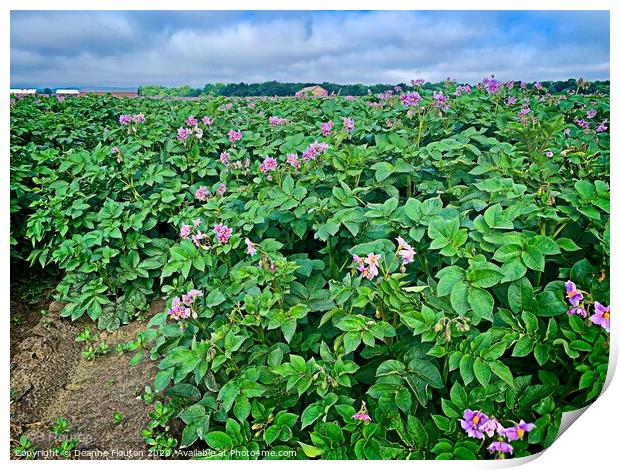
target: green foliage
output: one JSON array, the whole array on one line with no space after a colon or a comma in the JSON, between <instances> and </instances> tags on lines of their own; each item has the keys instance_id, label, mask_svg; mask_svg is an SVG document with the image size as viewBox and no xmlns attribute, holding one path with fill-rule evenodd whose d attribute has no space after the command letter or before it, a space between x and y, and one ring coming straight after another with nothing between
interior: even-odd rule
<instances>
[{"instance_id":1,"label":"green foliage","mask_svg":"<svg viewBox=\"0 0 620 470\"><path fill-rule=\"evenodd\" d=\"M610 114L608 96L569 93L562 96L532 89L511 91L521 106L529 98L531 112L520 121L517 108L505 104L508 89L489 97L482 88L455 98L455 83L443 83L451 108L433 108L432 87L418 88L424 107L404 108L397 95L350 100L339 97L325 100L203 97L197 100L124 100L95 96L64 100L23 98L11 107L11 142L13 250L30 262L59 269L64 276L57 289L63 315L74 320L86 315L102 328L113 329L148 310L150 300L166 297L166 309L149 318L149 329L119 349L134 365L149 357L158 361L158 372L142 397L154 406L144 436L151 450L168 456L176 447L209 451L205 458L276 458L367 459L467 459L491 457L482 442L466 437L458 421L467 407L508 422L523 419L537 426L525 439L514 443L516 457L547 448L556 436L562 412L585 406L598 396L606 378L609 345L607 333L589 320L567 315L564 281L571 279L584 294L589 317L595 300L609 305L609 134L592 129ZM212 121L200 139L177 140L177 129L190 117L208 114ZM191 313L174 319L168 314L174 300L196 288L203 292L188 308ZM351 257L381 255L376 276L362 277ZM118 115L144 112L147 121L129 130L118 124ZM305 163L300 156L316 140L328 143L328 150ZM598 113L588 132L573 124L593 105ZM403 266L397 236L416 249L412 261ZM89 330L79 335L94 358L101 347ZM224 224L233 231L227 242L216 242L213 225ZM277 168L265 175L257 168L267 155L277 158ZM302 163L298 170L285 162L286 154L297 154ZM330 136L321 136L320 122L334 121ZM205 238L178 237L183 225ZM241 129L243 138L231 145L227 132ZM356 120L351 135L342 128L345 116ZM269 115L286 119L284 125L270 126ZM201 186L211 194L202 201L194 195ZM227 150L229 168L219 158ZM257 251L249 255L245 238ZM225 183L225 194L215 193Z\"/></svg>"}]
</instances>

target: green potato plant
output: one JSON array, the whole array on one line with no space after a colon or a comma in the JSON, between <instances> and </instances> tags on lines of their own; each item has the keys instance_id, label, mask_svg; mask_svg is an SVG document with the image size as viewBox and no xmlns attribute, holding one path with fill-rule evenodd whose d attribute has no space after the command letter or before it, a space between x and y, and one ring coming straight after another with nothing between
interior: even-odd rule
<instances>
[{"instance_id":1,"label":"green potato plant","mask_svg":"<svg viewBox=\"0 0 620 470\"><path fill-rule=\"evenodd\" d=\"M154 407L144 436L152 451L169 456L175 448L203 451L202 458L445 459L479 459L529 455L550 446L556 436L562 413L590 404L601 391L606 377L609 348L609 96L576 92L553 94L538 86L499 83L491 78L472 88L447 81L430 88L417 83L405 90L357 98L250 98L203 97L190 100L121 99L89 96L77 99L21 98L11 108L12 252L30 262L59 269L64 275L56 290L65 305L61 314L74 320L86 314L102 328L113 330L148 311L149 300L166 297L166 309L149 318L148 329L123 348L134 366L147 357L158 361L158 372L145 395ZM78 338L92 344L90 330Z\"/></svg>"}]
</instances>

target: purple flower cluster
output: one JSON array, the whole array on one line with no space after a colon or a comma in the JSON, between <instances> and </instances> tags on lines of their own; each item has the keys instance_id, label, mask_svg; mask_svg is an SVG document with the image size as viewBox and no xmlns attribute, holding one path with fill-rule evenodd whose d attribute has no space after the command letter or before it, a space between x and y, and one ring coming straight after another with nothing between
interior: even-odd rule
<instances>
[{"instance_id":1,"label":"purple flower cluster","mask_svg":"<svg viewBox=\"0 0 620 470\"><path fill-rule=\"evenodd\" d=\"M585 319L587 316L587 311L585 307L583 294L578 290L574 282L569 280L565 282L566 296L570 304L570 308L566 311L568 315L578 315ZM592 323L600 326L608 332L610 331L610 306L605 306L597 301L594 301L594 308L595 312L589 319Z\"/></svg>"},{"instance_id":2,"label":"purple flower cluster","mask_svg":"<svg viewBox=\"0 0 620 470\"><path fill-rule=\"evenodd\" d=\"M490 444L487 448L491 453L506 454L512 454L514 449L512 445L504 441L495 441Z\"/></svg>"},{"instance_id":3,"label":"purple flower cluster","mask_svg":"<svg viewBox=\"0 0 620 470\"><path fill-rule=\"evenodd\" d=\"M128 125L132 123L138 124L140 123L144 123L145 121L145 117L143 113L141 113L136 115L132 115L126 114L119 116L119 123L122 125Z\"/></svg>"},{"instance_id":4,"label":"purple flower cluster","mask_svg":"<svg viewBox=\"0 0 620 470\"><path fill-rule=\"evenodd\" d=\"M277 161L274 157L267 156L261 164L259 164L259 169L261 173L265 174L276 169L277 167Z\"/></svg>"},{"instance_id":5,"label":"purple flower cluster","mask_svg":"<svg viewBox=\"0 0 620 470\"><path fill-rule=\"evenodd\" d=\"M218 196L222 196L225 194L226 190L226 185L224 184L220 184L218 187L217 191L216 189L216 193Z\"/></svg>"},{"instance_id":6,"label":"purple flower cluster","mask_svg":"<svg viewBox=\"0 0 620 470\"><path fill-rule=\"evenodd\" d=\"M213 230L216 234L217 239L218 243L222 244L226 244L232 234L232 230L230 227L217 223L219 224L215 224Z\"/></svg>"},{"instance_id":7,"label":"purple flower cluster","mask_svg":"<svg viewBox=\"0 0 620 470\"><path fill-rule=\"evenodd\" d=\"M415 79L410 82L412 86L419 86L424 84L425 83L425 79L419 78L420 79Z\"/></svg>"},{"instance_id":8,"label":"purple flower cluster","mask_svg":"<svg viewBox=\"0 0 620 470\"><path fill-rule=\"evenodd\" d=\"M450 108L447 102L447 96L442 93L444 92L440 91L434 91L432 96L433 96L434 103L433 101L433 107L443 109L441 110L446 111Z\"/></svg>"},{"instance_id":9,"label":"purple flower cluster","mask_svg":"<svg viewBox=\"0 0 620 470\"><path fill-rule=\"evenodd\" d=\"M234 143L240 140L242 140L241 139L243 135L241 131L239 130L230 130L228 133L228 138L231 143Z\"/></svg>"},{"instance_id":10,"label":"purple flower cluster","mask_svg":"<svg viewBox=\"0 0 620 470\"><path fill-rule=\"evenodd\" d=\"M222 164L226 167L228 171L232 171L239 170L243 168L244 173L247 174L249 173L250 163L251 163L249 159L246 159L244 163L239 160L237 160L231 163L229 158L230 158L228 151L221 152L221 153L219 158Z\"/></svg>"},{"instance_id":11,"label":"purple flower cluster","mask_svg":"<svg viewBox=\"0 0 620 470\"><path fill-rule=\"evenodd\" d=\"M463 94L470 94L471 92L471 87L468 85L463 85L465 86L458 85L456 88L455 92L455 96L459 97Z\"/></svg>"},{"instance_id":12,"label":"purple flower cluster","mask_svg":"<svg viewBox=\"0 0 620 470\"><path fill-rule=\"evenodd\" d=\"M363 413L357 412L352 417L352 419L363 421L367 424L367 422L368 424L371 420L370 416L366 413Z\"/></svg>"},{"instance_id":13,"label":"purple flower cluster","mask_svg":"<svg viewBox=\"0 0 620 470\"><path fill-rule=\"evenodd\" d=\"M505 428L496 418L491 418L482 411L476 410L466 409L460 423L462 428L470 438L484 439L484 433L489 437L493 437L496 433L499 439L486 448L491 452L496 452L500 454L512 454L514 448L504 440L510 442L523 439L526 433L531 432L536 426L532 423L527 423L523 420L511 427Z\"/></svg>"},{"instance_id":14,"label":"purple flower cluster","mask_svg":"<svg viewBox=\"0 0 620 470\"><path fill-rule=\"evenodd\" d=\"M209 126L209 128L212 124L212 121L210 117L206 115L201 119L205 126Z\"/></svg>"},{"instance_id":15,"label":"purple flower cluster","mask_svg":"<svg viewBox=\"0 0 620 470\"><path fill-rule=\"evenodd\" d=\"M247 249L248 254L251 256L255 255L257 252L257 251L253 242L252 242L247 238L245 238L245 242Z\"/></svg>"},{"instance_id":16,"label":"purple flower cluster","mask_svg":"<svg viewBox=\"0 0 620 470\"><path fill-rule=\"evenodd\" d=\"M480 439L484 438L483 432L485 431L485 424L489 421L489 417L481 411L473 411L467 408L464 413L464 418L460 420L461 427L465 430L469 437ZM489 437L493 436L490 433Z\"/></svg>"},{"instance_id":17,"label":"purple flower cluster","mask_svg":"<svg viewBox=\"0 0 620 470\"><path fill-rule=\"evenodd\" d=\"M220 153L220 160L227 168L229 165L229 156L228 152L225 151Z\"/></svg>"},{"instance_id":18,"label":"purple flower cluster","mask_svg":"<svg viewBox=\"0 0 620 470\"><path fill-rule=\"evenodd\" d=\"M362 275L365 279L371 280L379 274L378 270L379 260L382 256L378 254L370 253L363 259L356 255L353 255L354 266Z\"/></svg>"},{"instance_id":19,"label":"purple flower cluster","mask_svg":"<svg viewBox=\"0 0 620 470\"><path fill-rule=\"evenodd\" d=\"M210 194L206 187L202 186L200 186L195 192L195 197L200 201L205 201Z\"/></svg>"},{"instance_id":20,"label":"purple flower cluster","mask_svg":"<svg viewBox=\"0 0 620 470\"><path fill-rule=\"evenodd\" d=\"M184 224L181 226L179 235L183 240L191 239L195 246L203 249L208 250L212 247L207 243L203 242L203 240L207 239L207 235L199 230L197 229L200 225L201 221L200 219L194 219L192 225Z\"/></svg>"},{"instance_id":21,"label":"purple flower cluster","mask_svg":"<svg viewBox=\"0 0 620 470\"><path fill-rule=\"evenodd\" d=\"M278 116L273 116L269 117L269 124L273 127L286 124L286 119L277 117Z\"/></svg>"},{"instance_id":22,"label":"purple flower cluster","mask_svg":"<svg viewBox=\"0 0 620 470\"><path fill-rule=\"evenodd\" d=\"M407 108L411 107L415 107L418 105L421 98L420 94L416 92L409 92L411 93L407 93L400 96L400 100L403 107Z\"/></svg>"},{"instance_id":23,"label":"purple flower cluster","mask_svg":"<svg viewBox=\"0 0 620 470\"><path fill-rule=\"evenodd\" d=\"M583 300L583 295L576 287L575 283L569 280L565 283L566 293L566 297L573 306L578 306Z\"/></svg>"},{"instance_id":24,"label":"purple flower cluster","mask_svg":"<svg viewBox=\"0 0 620 470\"><path fill-rule=\"evenodd\" d=\"M193 289L180 297L174 297L171 304L171 307L168 312L170 318L176 320L186 319L191 317L195 319L198 316L193 307L195 302L199 297L203 297L203 292L197 289Z\"/></svg>"},{"instance_id":25,"label":"purple flower cluster","mask_svg":"<svg viewBox=\"0 0 620 470\"><path fill-rule=\"evenodd\" d=\"M526 117L531 111L529 104L523 104L518 114L518 116L521 122L524 123L526 122Z\"/></svg>"},{"instance_id":26,"label":"purple flower cluster","mask_svg":"<svg viewBox=\"0 0 620 470\"><path fill-rule=\"evenodd\" d=\"M352 415L352 419L360 421L363 421L365 425L369 424L371 421L371 417L369 416L366 404L363 400L360 408L359 411Z\"/></svg>"},{"instance_id":27,"label":"purple flower cluster","mask_svg":"<svg viewBox=\"0 0 620 470\"><path fill-rule=\"evenodd\" d=\"M355 124L353 119L351 118L343 118L343 124L345 128L346 131L350 134L353 132Z\"/></svg>"},{"instance_id":28,"label":"purple flower cluster","mask_svg":"<svg viewBox=\"0 0 620 470\"><path fill-rule=\"evenodd\" d=\"M576 121L577 126L585 130L588 129L589 125L589 122L582 118L578 119Z\"/></svg>"},{"instance_id":29,"label":"purple flower cluster","mask_svg":"<svg viewBox=\"0 0 620 470\"><path fill-rule=\"evenodd\" d=\"M295 170L299 169L301 165L298 156L295 154L288 154L287 157L287 163L292 166Z\"/></svg>"},{"instance_id":30,"label":"purple flower cluster","mask_svg":"<svg viewBox=\"0 0 620 470\"><path fill-rule=\"evenodd\" d=\"M608 129L607 125L608 121L607 119L604 119L599 125L596 129L596 130L597 133L601 133L607 131Z\"/></svg>"},{"instance_id":31,"label":"purple flower cluster","mask_svg":"<svg viewBox=\"0 0 620 470\"><path fill-rule=\"evenodd\" d=\"M323 123L321 123L321 131L323 136L325 137L329 136L334 124L333 121L330 120L330 121Z\"/></svg>"},{"instance_id":32,"label":"purple flower cluster","mask_svg":"<svg viewBox=\"0 0 620 470\"><path fill-rule=\"evenodd\" d=\"M323 142L320 143L315 141L315 142L309 145L305 150L302 155L303 159L307 162L311 160L315 160L317 156L322 154L328 149L328 144Z\"/></svg>"},{"instance_id":33,"label":"purple flower cluster","mask_svg":"<svg viewBox=\"0 0 620 470\"><path fill-rule=\"evenodd\" d=\"M415 253L416 253L414 249L401 237L396 238L398 245L396 252L396 254L401 257L401 272L405 272L406 268L405 266L413 261Z\"/></svg>"},{"instance_id":34,"label":"purple flower cluster","mask_svg":"<svg viewBox=\"0 0 620 470\"><path fill-rule=\"evenodd\" d=\"M509 106L512 106L516 104L517 100L515 96L510 95L506 100L506 104Z\"/></svg>"},{"instance_id":35,"label":"purple flower cluster","mask_svg":"<svg viewBox=\"0 0 620 470\"><path fill-rule=\"evenodd\" d=\"M488 95L494 95L498 93L501 89L503 85L502 84L502 83L495 79L493 75L489 78L484 78L482 82L483 87L486 89Z\"/></svg>"},{"instance_id":36,"label":"purple flower cluster","mask_svg":"<svg viewBox=\"0 0 620 470\"><path fill-rule=\"evenodd\" d=\"M605 329L608 333L610 330L610 306L606 307L599 303L600 302L595 301L594 305L595 309L595 314L590 317L590 321L594 324L598 325Z\"/></svg>"}]
</instances>

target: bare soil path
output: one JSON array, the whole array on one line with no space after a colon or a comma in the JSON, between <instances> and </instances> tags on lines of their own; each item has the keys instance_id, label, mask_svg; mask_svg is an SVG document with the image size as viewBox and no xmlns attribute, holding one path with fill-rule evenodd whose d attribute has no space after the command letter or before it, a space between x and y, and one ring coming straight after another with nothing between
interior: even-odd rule
<instances>
[{"instance_id":1,"label":"bare soil path","mask_svg":"<svg viewBox=\"0 0 620 470\"><path fill-rule=\"evenodd\" d=\"M138 332L145 329L146 324L135 321L114 332L99 332L93 324L85 320L73 322L58 316L63 304L52 302L46 315L41 315L41 303L27 304L16 298L11 304L11 326L11 448L15 447L21 435L26 435L41 453L36 458L57 458L48 452L59 446L63 439L77 438L79 443L72 458L128 458L139 459L148 458L147 447L142 437L142 429L148 424L150 408L138 396L142 394L145 386L151 383L157 371L155 363L149 360L147 353L139 365L131 367L128 363L132 353L120 355L114 351L115 345L133 340ZM84 343L76 342L75 338L86 326L97 332L100 340L104 340L110 346L110 352L91 361L83 357ZM69 420L69 433L62 437L55 436L49 429L59 416ZM149 316L163 308L162 302L154 302ZM120 411L124 418L120 424L115 424L114 413Z\"/></svg>"}]
</instances>

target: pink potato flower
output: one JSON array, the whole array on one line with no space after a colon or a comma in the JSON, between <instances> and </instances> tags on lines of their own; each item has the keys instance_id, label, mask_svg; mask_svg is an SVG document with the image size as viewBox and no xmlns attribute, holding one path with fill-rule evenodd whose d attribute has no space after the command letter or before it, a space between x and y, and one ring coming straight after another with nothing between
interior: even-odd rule
<instances>
[{"instance_id":1,"label":"pink potato flower","mask_svg":"<svg viewBox=\"0 0 620 470\"><path fill-rule=\"evenodd\" d=\"M252 256L256 254L258 252L257 251L253 242L252 242L247 238L245 238L245 242L247 249L248 254Z\"/></svg>"},{"instance_id":2,"label":"pink potato flower","mask_svg":"<svg viewBox=\"0 0 620 470\"><path fill-rule=\"evenodd\" d=\"M597 301L596 300L594 304L595 308L595 314L590 317L590 321L594 324L599 325L603 328L608 332L610 331L610 306L606 307Z\"/></svg>"},{"instance_id":3,"label":"pink potato flower","mask_svg":"<svg viewBox=\"0 0 620 470\"><path fill-rule=\"evenodd\" d=\"M566 293L566 297L573 306L577 307L583 300L583 294L577 290L575 283L569 280L565 283Z\"/></svg>"},{"instance_id":4,"label":"pink potato flower","mask_svg":"<svg viewBox=\"0 0 620 470\"><path fill-rule=\"evenodd\" d=\"M504 429L504 434L506 438L507 438L509 442L516 440L520 440L524 437L525 433L531 432L536 426L532 423L527 423L522 419L518 424L512 427Z\"/></svg>"}]
</instances>

